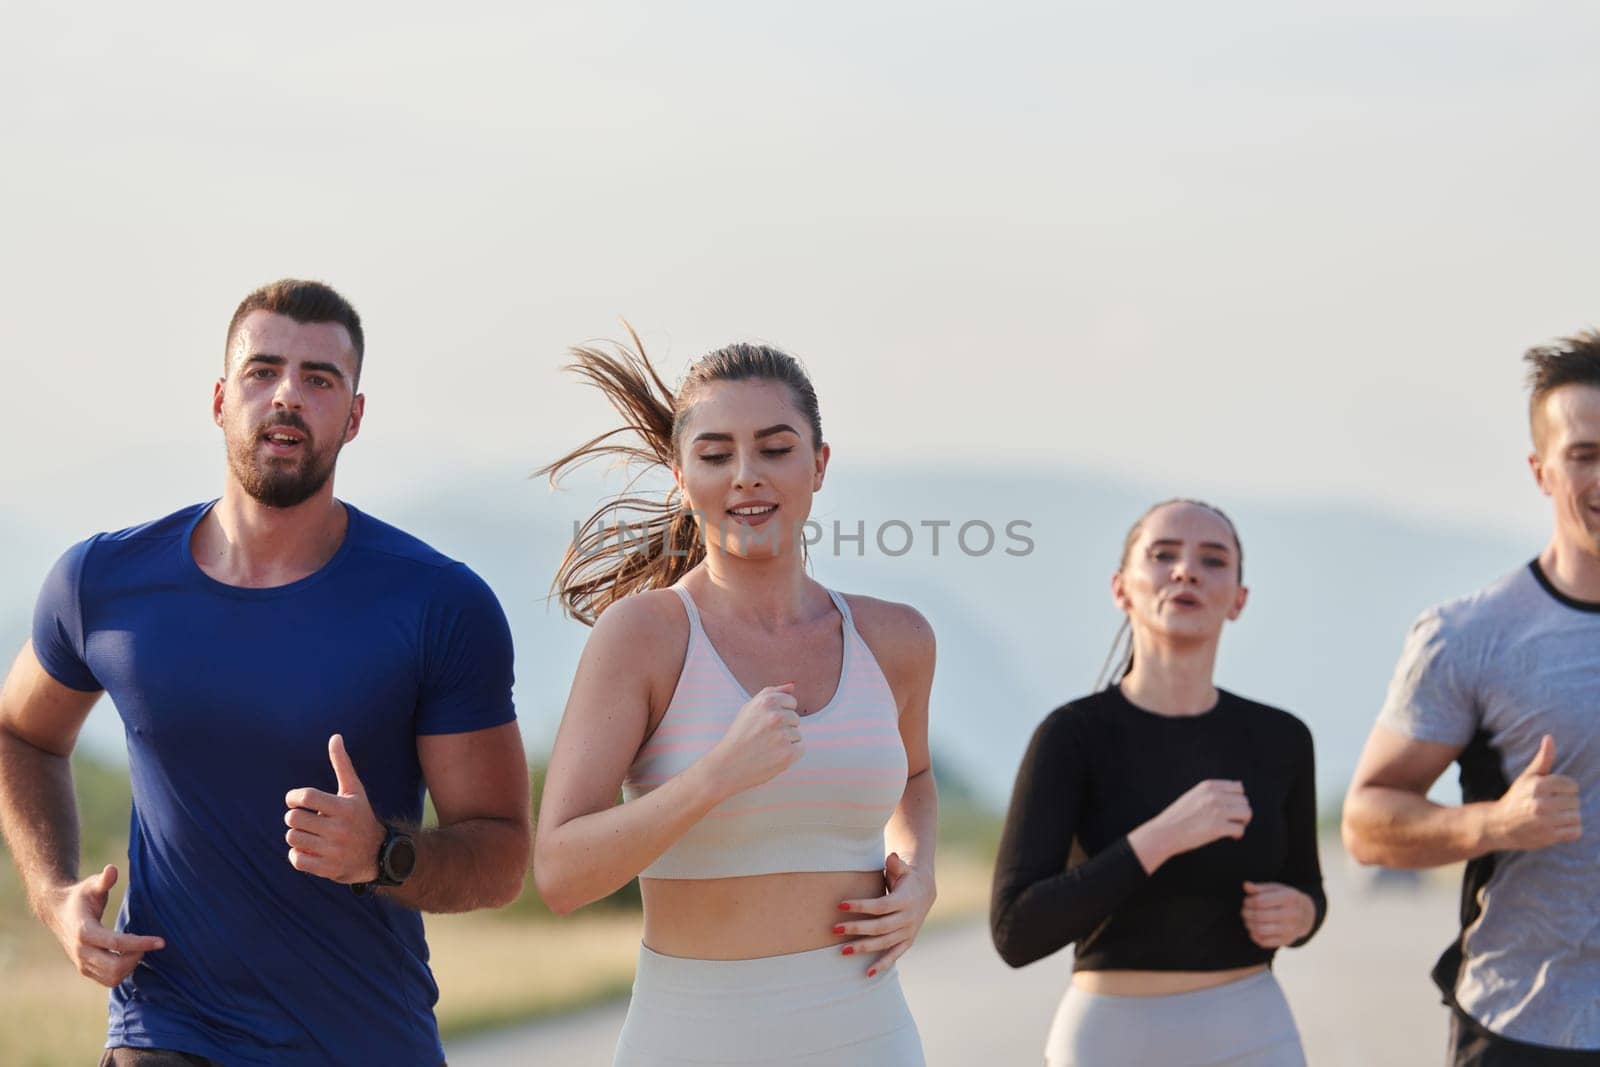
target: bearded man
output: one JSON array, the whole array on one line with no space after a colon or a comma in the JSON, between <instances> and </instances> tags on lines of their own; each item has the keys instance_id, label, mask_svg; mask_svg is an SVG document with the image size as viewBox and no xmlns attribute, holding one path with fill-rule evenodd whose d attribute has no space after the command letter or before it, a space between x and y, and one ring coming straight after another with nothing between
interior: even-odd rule
<instances>
[{"instance_id":1,"label":"bearded man","mask_svg":"<svg viewBox=\"0 0 1600 1067\"><path fill-rule=\"evenodd\" d=\"M0 821L35 911L83 975L111 989L105 1065L444 1063L432 1007L437 997L419 914L504 905L520 893L530 851L528 774L511 698L513 653L508 625L493 592L469 569L332 495L338 453L359 434L366 400L358 391L365 342L359 316L345 299L322 283L283 279L249 294L232 315L211 411L226 440L227 472L221 497L131 529L97 535L70 548L46 577L31 632L0 692ZM133 797L126 896L113 926L103 923L115 865L80 878L78 825L69 759L81 724L102 692L110 695L125 726ZM439 825L421 829L424 792L431 795Z\"/></svg>"}]
</instances>

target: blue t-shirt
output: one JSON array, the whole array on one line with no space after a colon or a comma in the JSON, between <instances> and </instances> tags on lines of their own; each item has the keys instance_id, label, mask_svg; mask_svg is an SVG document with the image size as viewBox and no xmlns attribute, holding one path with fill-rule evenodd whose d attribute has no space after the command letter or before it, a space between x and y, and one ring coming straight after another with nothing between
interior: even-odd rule
<instances>
[{"instance_id":1,"label":"blue t-shirt","mask_svg":"<svg viewBox=\"0 0 1600 1067\"><path fill-rule=\"evenodd\" d=\"M337 792L327 750L329 735L340 732L379 819L420 822L424 791L415 737L481 730L513 721L511 637L502 609L481 578L417 540L348 506L348 533L334 557L317 572L289 585L264 589L232 587L208 577L193 560L189 541L208 503L122 532L98 535L69 549L47 577L36 608L32 643L43 668L66 687L109 692L125 724L133 798L127 891L116 928L165 939L111 995L108 1046L169 1047L233 1065L440 1064L444 1057L432 1009L437 998L420 915L377 894L357 897L344 885L294 870L287 859L284 793L301 786Z\"/></svg>"}]
</instances>

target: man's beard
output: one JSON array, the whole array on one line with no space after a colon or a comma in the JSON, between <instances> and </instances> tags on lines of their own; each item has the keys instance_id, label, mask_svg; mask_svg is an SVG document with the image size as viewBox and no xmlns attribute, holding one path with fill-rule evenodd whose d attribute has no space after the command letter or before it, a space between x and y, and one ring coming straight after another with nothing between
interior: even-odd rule
<instances>
[{"instance_id":1,"label":"man's beard","mask_svg":"<svg viewBox=\"0 0 1600 1067\"><path fill-rule=\"evenodd\" d=\"M316 450L309 428L295 416L266 423L247 437L232 443L227 447L230 471L249 496L264 506L272 508L290 508L302 503L319 492L333 474L342 441L326 456ZM258 454L258 447L263 437L275 427L291 427L303 434L302 455L294 464Z\"/></svg>"}]
</instances>

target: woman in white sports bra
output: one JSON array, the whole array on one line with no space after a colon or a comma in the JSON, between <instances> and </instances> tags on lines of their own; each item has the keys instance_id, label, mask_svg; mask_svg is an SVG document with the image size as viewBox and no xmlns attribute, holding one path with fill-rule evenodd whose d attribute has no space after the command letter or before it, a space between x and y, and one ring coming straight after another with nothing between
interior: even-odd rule
<instances>
[{"instance_id":1,"label":"woman in white sports bra","mask_svg":"<svg viewBox=\"0 0 1600 1067\"><path fill-rule=\"evenodd\" d=\"M593 514L568 552L554 583L570 615L595 626L580 662L548 768L536 840L534 875L539 891L556 913L567 913L641 878L645 929L632 1000L616 1053L616 1065L739 1063L909 1067L924 1063L920 1042L893 964L913 942L934 899L935 788L927 745L927 711L935 655L932 629L912 607L828 591L806 574L802 530L829 464L814 389L796 359L772 348L740 343L696 360L676 394L660 380L635 337L633 347L574 349L574 371L603 391L625 422L547 467L552 477L602 455L671 468L676 488L662 501L625 493Z\"/></svg>"}]
</instances>

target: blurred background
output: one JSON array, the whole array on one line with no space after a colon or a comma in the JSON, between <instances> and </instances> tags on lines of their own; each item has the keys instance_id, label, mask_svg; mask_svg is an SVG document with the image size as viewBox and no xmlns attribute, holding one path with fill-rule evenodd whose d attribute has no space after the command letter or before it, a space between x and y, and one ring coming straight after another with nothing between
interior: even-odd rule
<instances>
[{"instance_id":1,"label":"blurred background","mask_svg":"<svg viewBox=\"0 0 1600 1067\"><path fill-rule=\"evenodd\" d=\"M1550 518L1530 476L1520 352L1595 321L1600 11L1580 2L1111 4L587 4L346 7L292 2L251 10L196 3L58 5L10 0L0 10L0 340L10 392L0 479L0 645L21 645L42 575L69 543L218 495L224 455L207 409L231 309L252 287L285 274L326 279L356 303L367 328L367 421L340 461L338 495L469 563L498 591L518 639L518 713L534 764L548 751L585 632L545 599L564 544L609 486L595 474L554 493L528 472L613 424L602 400L561 373L566 346L636 328L670 379L703 351L738 338L772 342L798 355L813 373L833 454L813 572L827 585L915 603L940 635L931 725L952 839L946 902L952 924L981 905L986 851L1028 733L1049 708L1089 690L1118 622L1106 588L1129 523L1158 498L1197 495L1228 509L1243 536L1250 607L1224 640L1218 683L1298 713L1315 731L1325 818L1332 819L1411 618L1522 564L1543 545ZM453 1036L627 987L637 922L626 900L564 924L547 923L532 895L509 915L430 922ZM0 877L0 967L17 993L0 1010L0 1062L81 1062L99 1045L104 1005L27 914L8 863ZM79 746L87 863L120 862L128 817L120 720L103 700ZM508 944L503 923L538 923L537 944L597 961L592 979L461 981ZM1438 938L1417 947L1419 987Z\"/></svg>"}]
</instances>

